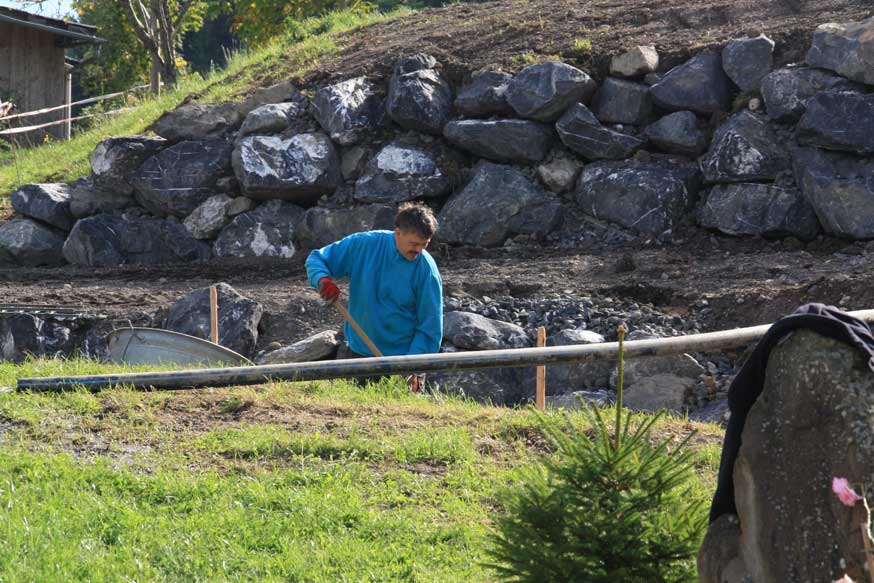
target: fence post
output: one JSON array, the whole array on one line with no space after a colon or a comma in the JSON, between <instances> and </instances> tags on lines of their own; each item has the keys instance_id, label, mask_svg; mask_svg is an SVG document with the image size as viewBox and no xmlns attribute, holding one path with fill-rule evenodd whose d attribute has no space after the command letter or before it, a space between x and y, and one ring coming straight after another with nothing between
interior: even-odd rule
<instances>
[{"instance_id":1,"label":"fence post","mask_svg":"<svg viewBox=\"0 0 874 583\"><path fill-rule=\"evenodd\" d=\"M535 405L537 409L543 411L545 407L546 377L546 366L536 366L536 386ZM537 330L537 347L543 347L546 345L546 329L540 326Z\"/></svg>"},{"instance_id":2,"label":"fence post","mask_svg":"<svg viewBox=\"0 0 874 583\"><path fill-rule=\"evenodd\" d=\"M72 112L72 72L66 72L66 101L65 116L66 122L64 125L64 136L66 141L71 140Z\"/></svg>"}]
</instances>

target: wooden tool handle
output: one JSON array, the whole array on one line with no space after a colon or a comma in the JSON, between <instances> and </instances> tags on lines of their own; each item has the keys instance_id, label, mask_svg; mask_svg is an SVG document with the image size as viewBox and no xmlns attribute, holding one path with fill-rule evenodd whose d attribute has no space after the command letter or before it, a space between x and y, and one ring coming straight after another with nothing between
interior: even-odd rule
<instances>
[{"instance_id":1,"label":"wooden tool handle","mask_svg":"<svg viewBox=\"0 0 874 583\"><path fill-rule=\"evenodd\" d=\"M342 316L352 327L370 349L375 356L380 357L384 356L381 352L364 331L351 316L345 306L339 301L335 301L333 304Z\"/></svg>"}]
</instances>

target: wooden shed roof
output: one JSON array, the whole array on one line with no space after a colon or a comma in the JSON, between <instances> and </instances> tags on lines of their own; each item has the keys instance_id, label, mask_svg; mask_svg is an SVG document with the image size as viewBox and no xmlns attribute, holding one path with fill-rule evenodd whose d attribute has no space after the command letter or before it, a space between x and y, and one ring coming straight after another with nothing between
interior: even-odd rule
<instances>
[{"instance_id":1,"label":"wooden shed roof","mask_svg":"<svg viewBox=\"0 0 874 583\"><path fill-rule=\"evenodd\" d=\"M56 35L56 41L57 45L64 48L86 44L102 42L104 40L96 36L96 27L89 25L52 18L6 7L0 7L0 22L36 29Z\"/></svg>"}]
</instances>

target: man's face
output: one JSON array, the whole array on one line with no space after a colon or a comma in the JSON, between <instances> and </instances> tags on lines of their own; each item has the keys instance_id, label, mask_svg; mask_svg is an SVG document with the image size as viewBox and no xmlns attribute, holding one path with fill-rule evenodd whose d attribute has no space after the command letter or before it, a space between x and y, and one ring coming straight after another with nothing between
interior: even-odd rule
<instances>
[{"instance_id":1,"label":"man's face","mask_svg":"<svg viewBox=\"0 0 874 583\"><path fill-rule=\"evenodd\" d=\"M398 252L408 260L414 260L425 250L431 240L423 237L415 231L405 231L395 228L395 241Z\"/></svg>"}]
</instances>

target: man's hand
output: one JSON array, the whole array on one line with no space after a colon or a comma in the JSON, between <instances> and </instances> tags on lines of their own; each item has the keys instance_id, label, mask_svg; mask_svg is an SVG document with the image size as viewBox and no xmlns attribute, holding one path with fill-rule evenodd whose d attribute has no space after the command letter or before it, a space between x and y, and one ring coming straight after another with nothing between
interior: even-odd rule
<instances>
[{"instance_id":1,"label":"man's hand","mask_svg":"<svg viewBox=\"0 0 874 583\"><path fill-rule=\"evenodd\" d=\"M334 303L339 299L340 291L337 285L328 277L323 277L318 282L318 290L322 299L330 304Z\"/></svg>"}]
</instances>

